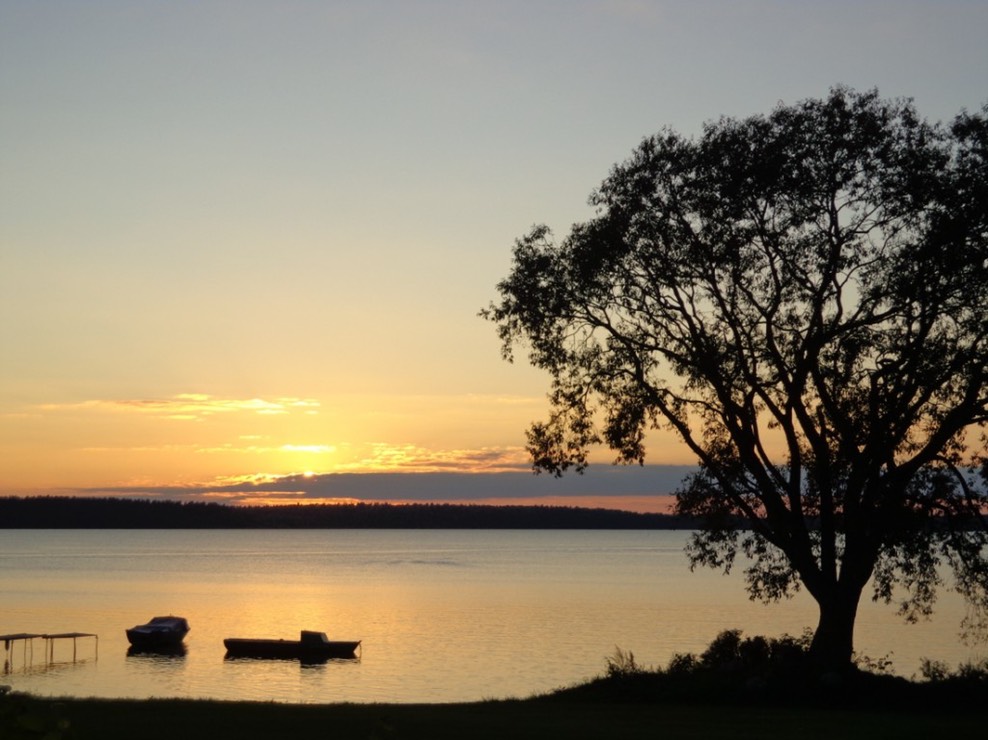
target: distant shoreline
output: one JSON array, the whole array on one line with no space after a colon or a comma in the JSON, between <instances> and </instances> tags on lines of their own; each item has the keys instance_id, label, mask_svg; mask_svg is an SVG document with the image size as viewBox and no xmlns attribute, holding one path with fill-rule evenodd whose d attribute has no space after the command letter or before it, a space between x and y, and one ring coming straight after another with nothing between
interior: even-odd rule
<instances>
[{"instance_id":1,"label":"distant shoreline","mask_svg":"<svg viewBox=\"0 0 988 740\"><path fill-rule=\"evenodd\" d=\"M668 514L640 513L609 509L554 506L414 503L410 504L369 503L256 506L231 506L215 503L113 498L85 498L56 496L0 498L0 529L651 529L662 530L699 528L695 519Z\"/></svg>"}]
</instances>

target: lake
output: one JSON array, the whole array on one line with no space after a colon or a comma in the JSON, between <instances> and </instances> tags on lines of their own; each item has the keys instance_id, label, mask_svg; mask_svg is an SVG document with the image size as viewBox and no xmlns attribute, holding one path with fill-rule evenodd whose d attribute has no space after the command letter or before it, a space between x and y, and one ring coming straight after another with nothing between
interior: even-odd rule
<instances>
[{"instance_id":1,"label":"lake","mask_svg":"<svg viewBox=\"0 0 988 740\"><path fill-rule=\"evenodd\" d=\"M1 683L42 696L181 697L292 702L453 702L528 696L601 675L616 647L632 652L640 665L663 665L677 652L700 652L723 629L740 628L747 634L797 634L816 623L815 605L806 594L769 606L748 601L740 576L689 570L682 550L689 533L677 531L325 530L0 530L0 634L80 632L98 633L97 641L56 641L49 656L42 640L11 644L5 652ZM985 655L984 646L967 648L956 638L964 607L955 594L943 594L933 621L907 626L887 607L863 602L857 628L857 650L875 658L890 657L898 674L916 674L922 656L946 661L950 666ZM305 666L293 661L227 660L223 637L297 637L301 629L325 631L331 639L362 639L361 659ZM182 656L129 655L124 630L155 615L184 615L192 626Z\"/></svg>"}]
</instances>

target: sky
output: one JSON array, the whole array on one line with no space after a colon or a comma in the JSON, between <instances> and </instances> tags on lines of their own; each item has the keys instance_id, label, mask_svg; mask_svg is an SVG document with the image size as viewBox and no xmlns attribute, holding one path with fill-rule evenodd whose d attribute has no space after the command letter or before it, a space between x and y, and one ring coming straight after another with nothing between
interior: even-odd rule
<instances>
[{"instance_id":1,"label":"sky","mask_svg":"<svg viewBox=\"0 0 988 740\"><path fill-rule=\"evenodd\" d=\"M0 0L0 495L83 494L246 502L431 500L571 504L658 512L694 461L681 443L666 435L650 437L646 467L612 467L608 450L597 451L585 477L532 476L524 448L525 429L546 414L549 377L523 363L503 362L493 325L478 317L509 270L512 244L538 222L561 234L592 215L586 198L644 137L668 126L693 136L707 120L767 113L778 104L825 96L834 84L913 99L922 116L941 121L988 103L988 4L982 0L676 1L643 0L213 1Z\"/></svg>"}]
</instances>

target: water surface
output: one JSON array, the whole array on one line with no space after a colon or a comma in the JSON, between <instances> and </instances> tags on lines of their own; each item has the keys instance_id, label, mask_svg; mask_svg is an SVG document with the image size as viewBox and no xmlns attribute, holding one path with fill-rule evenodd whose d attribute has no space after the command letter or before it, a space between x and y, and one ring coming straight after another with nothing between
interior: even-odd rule
<instances>
[{"instance_id":1,"label":"water surface","mask_svg":"<svg viewBox=\"0 0 988 740\"><path fill-rule=\"evenodd\" d=\"M197 697L304 702L441 702L529 696L600 675L616 647L632 651L640 665L664 665L675 652L700 651L722 629L741 628L748 634L798 634L816 622L815 606L805 595L768 607L748 601L739 576L725 577L710 571L689 572L682 549L688 533L669 531L229 530L2 530L0 536L0 633L94 631L100 641L78 641L74 661L71 641L56 644L52 661L38 644L30 654L12 646L0 682L41 695L120 697ZM963 608L955 596L946 595L933 622L905 626L887 607L863 604L858 624L858 649L874 657L891 656L899 673L915 674L922 656L954 664L985 653L960 644L956 635ZM223 637L296 637L301 629L325 630L331 639L363 639L361 660L304 667L293 661L225 661ZM183 657L128 656L124 629L164 613L185 616L192 625Z\"/></svg>"}]
</instances>

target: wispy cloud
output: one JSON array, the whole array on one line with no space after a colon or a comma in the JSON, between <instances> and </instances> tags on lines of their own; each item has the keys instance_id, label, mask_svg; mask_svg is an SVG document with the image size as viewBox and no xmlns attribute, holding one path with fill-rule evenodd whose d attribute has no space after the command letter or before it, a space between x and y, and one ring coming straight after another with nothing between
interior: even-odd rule
<instances>
[{"instance_id":1,"label":"wispy cloud","mask_svg":"<svg viewBox=\"0 0 988 740\"><path fill-rule=\"evenodd\" d=\"M417 473L434 472L503 472L525 470L531 466L526 451L520 447L486 447L478 449L463 449L435 450L409 444L399 445L380 442L371 444L370 455L338 468L345 471L413 472Z\"/></svg>"},{"instance_id":2,"label":"wispy cloud","mask_svg":"<svg viewBox=\"0 0 988 740\"><path fill-rule=\"evenodd\" d=\"M88 446L80 448L80 451L90 453L136 453L140 452L165 453L191 453L205 455L269 455L276 453L316 455L331 455L337 451L337 446L329 444L260 444L263 438L255 436L250 443L241 442L231 442L215 445L201 445L193 443L177 444L98 446Z\"/></svg>"},{"instance_id":3,"label":"wispy cloud","mask_svg":"<svg viewBox=\"0 0 988 740\"><path fill-rule=\"evenodd\" d=\"M218 414L249 413L264 415L277 415L301 412L307 414L317 414L321 403L313 399L282 397L273 399L251 398L247 399L225 398L196 393L185 393L162 399L97 399L67 404L50 403L41 405L40 409L47 412L93 411L111 413L136 413L177 420L198 420Z\"/></svg>"},{"instance_id":4,"label":"wispy cloud","mask_svg":"<svg viewBox=\"0 0 988 740\"><path fill-rule=\"evenodd\" d=\"M198 446L193 449L197 454L234 454L257 455L268 455L276 453L319 455L330 455L336 452L337 446L328 444L293 444L289 443L277 445L227 443L222 445L208 446Z\"/></svg>"}]
</instances>

